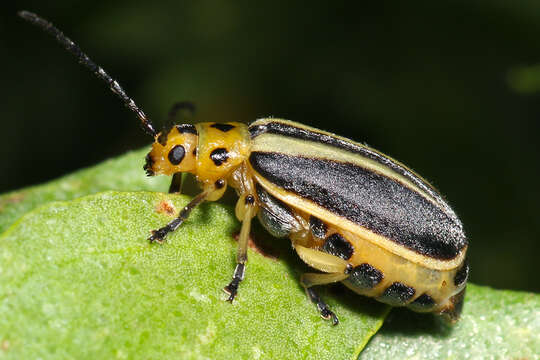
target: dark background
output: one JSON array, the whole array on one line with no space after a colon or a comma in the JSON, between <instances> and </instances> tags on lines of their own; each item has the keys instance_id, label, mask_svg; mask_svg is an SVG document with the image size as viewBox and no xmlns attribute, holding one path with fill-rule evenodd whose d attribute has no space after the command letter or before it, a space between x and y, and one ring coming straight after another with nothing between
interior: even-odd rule
<instances>
[{"instance_id":1,"label":"dark background","mask_svg":"<svg viewBox=\"0 0 540 360\"><path fill-rule=\"evenodd\" d=\"M245 1L182 1L135 4L131 1L55 1L53 6L42 1L20 1L3 8L0 21L1 105L0 152L2 156L0 192L40 183L146 145L152 140L141 131L134 115L124 108L108 89L47 36L15 16L17 9L32 10L51 20L117 79L160 128L173 101L192 100L198 107L196 121L249 121L272 115L312 125L366 143L406 163L438 187L463 220L470 240L471 281L500 288L540 291L540 224L539 157L540 105L540 60L540 1L458 1L356 2L353 8L339 2Z\"/></svg>"}]
</instances>

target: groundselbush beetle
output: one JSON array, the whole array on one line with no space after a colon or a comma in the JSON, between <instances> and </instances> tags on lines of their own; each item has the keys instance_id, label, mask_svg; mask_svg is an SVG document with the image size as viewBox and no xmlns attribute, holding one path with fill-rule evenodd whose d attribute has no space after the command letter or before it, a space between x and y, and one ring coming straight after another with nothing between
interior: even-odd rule
<instances>
[{"instance_id":1,"label":"groundselbush beetle","mask_svg":"<svg viewBox=\"0 0 540 360\"><path fill-rule=\"evenodd\" d=\"M203 191L180 211L175 219L161 228L152 231L148 241L161 243L188 218L191 211L202 202L220 200L228 186L235 189L239 197L235 211L237 217L242 223L238 242L237 263L231 282L223 289L229 294L228 301L233 301L245 274L248 241L251 221L255 216L273 236L289 238L299 257L319 273L304 273L300 280L310 300L316 304L321 316L337 324L338 318L314 290L314 286L341 282L353 291L393 306L405 306L417 312L431 312L442 315L453 323L458 320L462 308L469 268L466 259L468 243L460 220L436 189L425 180L401 163L365 145L334 134L283 119L264 118L247 125L239 122L182 124L157 132L148 118L116 81L84 54L79 47L49 22L33 13L22 11L19 16L48 32L83 64L109 85L111 89L139 119L143 128L155 140L143 166L148 175L171 175L172 180L169 192L180 192L182 172L194 174ZM177 103L172 112L185 107L191 108L189 103Z\"/></svg>"}]
</instances>

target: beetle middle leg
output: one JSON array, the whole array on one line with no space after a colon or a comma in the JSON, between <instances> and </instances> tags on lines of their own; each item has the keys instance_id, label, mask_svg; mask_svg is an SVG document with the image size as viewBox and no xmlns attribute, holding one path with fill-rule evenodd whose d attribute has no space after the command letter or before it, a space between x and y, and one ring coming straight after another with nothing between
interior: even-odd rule
<instances>
[{"instance_id":1,"label":"beetle middle leg","mask_svg":"<svg viewBox=\"0 0 540 360\"><path fill-rule=\"evenodd\" d=\"M237 263L231 282L223 289L229 296L227 301L232 302L237 294L240 282L243 280L245 271L245 265L247 261L247 251L251 222L256 213L255 197L249 193L247 196L243 196L238 200L237 209L241 207L242 225L238 241L237 256Z\"/></svg>"}]
</instances>

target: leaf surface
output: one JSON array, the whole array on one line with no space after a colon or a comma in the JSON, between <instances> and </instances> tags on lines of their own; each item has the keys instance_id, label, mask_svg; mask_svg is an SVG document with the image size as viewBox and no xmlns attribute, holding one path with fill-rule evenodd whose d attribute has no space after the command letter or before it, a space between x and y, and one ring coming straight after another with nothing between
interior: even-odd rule
<instances>
[{"instance_id":1,"label":"leaf surface","mask_svg":"<svg viewBox=\"0 0 540 360\"><path fill-rule=\"evenodd\" d=\"M531 293L492 289L487 287L468 284L465 305L461 320L453 327L438 321L435 317L413 313L402 309L394 309L379 333L373 337L362 353L359 359L538 359L540 355L540 295Z\"/></svg>"},{"instance_id":2,"label":"leaf surface","mask_svg":"<svg viewBox=\"0 0 540 360\"><path fill-rule=\"evenodd\" d=\"M322 319L299 285L298 278L306 268L297 258L286 241L276 240L266 245L278 259L250 249L246 279L241 285L238 299L232 305L225 301L226 296L221 289L230 281L233 269L236 244L231 235L239 226L230 208L216 203L206 204L195 210L189 220L162 245L147 243L148 230L159 227L171 219L167 210L175 212L187 203L188 197L144 192L106 192L70 201L51 203L26 214L0 237L0 354L14 359L51 358L93 359L102 358L126 358L247 359L251 358L292 359L344 359L356 357L363 346L381 325L387 308L336 286L322 289L321 294L339 316L342 323L335 327Z\"/></svg>"}]
</instances>

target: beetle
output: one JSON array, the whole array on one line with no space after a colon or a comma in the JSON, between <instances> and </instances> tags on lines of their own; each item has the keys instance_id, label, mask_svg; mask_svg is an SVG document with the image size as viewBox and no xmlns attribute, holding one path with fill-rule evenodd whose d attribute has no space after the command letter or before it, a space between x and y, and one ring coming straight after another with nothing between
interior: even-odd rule
<instances>
[{"instance_id":1,"label":"beetle","mask_svg":"<svg viewBox=\"0 0 540 360\"><path fill-rule=\"evenodd\" d=\"M73 42L49 22L33 13L23 11L18 14L24 19L48 32L83 64L109 85L111 89L139 119L143 128L154 140L144 166L147 175L172 175L169 192L180 192L182 173L193 173L201 185L202 192L193 198L169 224L152 231L148 241L161 243L187 219L194 208L205 201L218 201L229 186L235 189L239 197L235 210L236 217L242 222L237 251L237 264L230 282L224 289L229 295L227 300L233 302L245 274L248 238L252 219L257 216L262 225L275 237L288 237L300 258L317 272L303 274L300 281L311 301L315 303L322 317L337 325L338 318L314 290L314 286L340 282L355 292L393 306L405 306L415 311L441 314L452 323L458 320L462 308L469 269L466 257L468 242L459 218L435 188L406 166L374 149L340 136L291 121L273 118L262 118L248 125L236 122L219 123L179 124L157 133L150 120L115 80L96 64ZM172 113L184 107L190 108L189 103L179 103L173 108Z\"/></svg>"}]
</instances>

